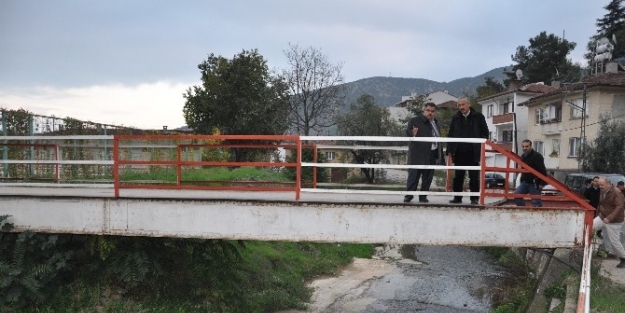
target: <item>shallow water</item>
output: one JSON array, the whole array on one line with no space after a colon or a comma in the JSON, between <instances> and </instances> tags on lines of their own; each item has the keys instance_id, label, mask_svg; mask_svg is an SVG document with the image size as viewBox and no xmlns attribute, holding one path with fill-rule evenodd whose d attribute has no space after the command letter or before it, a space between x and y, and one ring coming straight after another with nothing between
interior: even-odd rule
<instances>
[{"instance_id":1,"label":"shallow water","mask_svg":"<svg viewBox=\"0 0 625 313\"><path fill-rule=\"evenodd\" d=\"M491 296L498 287L500 279L504 272L487 253L475 248L467 247L444 247L420 246L415 248L415 254L409 258L416 259L417 263L406 258L390 259L391 269L382 276L370 278L351 290L335 297L334 302L324 307L312 306L313 312L431 312L435 313L468 312L489 312L492 306ZM367 270L365 265L362 270Z\"/></svg>"}]
</instances>

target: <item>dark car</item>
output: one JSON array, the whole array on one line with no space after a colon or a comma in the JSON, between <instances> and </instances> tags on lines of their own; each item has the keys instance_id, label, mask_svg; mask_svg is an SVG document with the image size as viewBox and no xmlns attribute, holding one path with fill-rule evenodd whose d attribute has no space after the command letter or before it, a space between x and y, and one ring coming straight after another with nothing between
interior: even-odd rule
<instances>
[{"instance_id":1,"label":"dark car","mask_svg":"<svg viewBox=\"0 0 625 313\"><path fill-rule=\"evenodd\" d=\"M485 176L485 184L487 188L504 187L505 183L506 183L505 177L500 174L494 173L486 173Z\"/></svg>"},{"instance_id":2,"label":"dark car","mask_svg":"<svg viewBox=\"0 0 625 313\"><path fill-rule=\"evenodd\" d=\"M597 176L601 177L605 177L609 179L612 184L616 185L620 181L625 181L625 177L623 174L609 173L572 173L567 175L565 179L564 184L571 189L583 195L586 188L585 182L589 179L592 179Z\"/></svg>"}]
</instances>

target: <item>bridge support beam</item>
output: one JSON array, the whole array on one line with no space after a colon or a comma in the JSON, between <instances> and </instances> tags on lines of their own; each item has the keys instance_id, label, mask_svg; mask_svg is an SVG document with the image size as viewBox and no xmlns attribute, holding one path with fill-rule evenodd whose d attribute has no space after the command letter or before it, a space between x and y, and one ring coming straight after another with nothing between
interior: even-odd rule
<instances>
[{"instance_id":1,"label":"bridge support beam","mask_svg":"<svg viewBox=\"0 0 625 313\"><path fill-rule=\"evenodd\" d=\"M283 201L189 200L172 199L96 198L5 196L0 199L0 215L9 214L16 231L31 230L37 232L137 236L282 241L341 242L442 245L528 247L552 248L581 246L584 216L583 211L508 207L487 207L467 206L455 207L432 205L428 206L369 204L287 202Z\"/></svg>"}]
</instances>

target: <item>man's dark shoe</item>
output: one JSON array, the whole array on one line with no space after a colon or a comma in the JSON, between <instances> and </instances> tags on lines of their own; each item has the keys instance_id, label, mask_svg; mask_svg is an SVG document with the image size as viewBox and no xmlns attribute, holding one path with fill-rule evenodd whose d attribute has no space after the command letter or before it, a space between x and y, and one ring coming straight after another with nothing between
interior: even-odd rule
<instances>
[{"instance_id":1,"label":"man's dark shoe","mask_svg":"<svg viewBox=\"0 0 625 313\"><path fill-rule=\"evenodd\" d=\"M403 202L406 203L411 202L413 198L413 196L405 196Z\"/></svg>"},{"instance_id":2,"label":"man's dark shoe","mask_svg":"<svg viewBox=\"0 0 625 313\"><path fill-rule=\"evenodd\" d=\"M473 205L477 205L478 204L478 200L471 200L470 204L471 203Z\"/></svg>"},{"instance_id":3,"label":"man's dark shoe","mask_svg":"<svg viewBox=\"0 0 625 313\"><path fill-rule=\"evenodd\" d=\"M429 203L429 200L426 198L422 198L418 200L420 201L418 202L423 203Z\"/></svg>"},{"instance_id":4,"label":"man's dark shoe","mask_svg":"<svg viewBox=\"0 0 625 313\"><path fill-rule=\"evenodd\" d=\"M615 267L620 268L625 268L625 258L620 258L620 263Z\"/></svg>"},{"instance_id":5,"label":"man's dark shoe","mask_svg":"<svg viewBox=\"0 0 625 313\"><path fill-rule=\"evenodd\" d=\"M450 200L449 203L456 204L462 203L462 200L458 199L452 199L454 200Z\"/></svg>"}]
</instances>

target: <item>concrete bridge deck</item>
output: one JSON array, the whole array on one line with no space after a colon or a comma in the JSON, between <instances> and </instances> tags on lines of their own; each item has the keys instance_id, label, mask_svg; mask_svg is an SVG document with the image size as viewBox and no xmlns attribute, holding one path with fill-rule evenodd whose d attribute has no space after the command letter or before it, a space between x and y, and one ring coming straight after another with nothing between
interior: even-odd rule
<instances>
[{"instance_id":1,"label":"concrete bridge deck","mask_svg":"<svg viewBox=\"0 0 625 313\"><path fill-rule=\"evenodd\" d=\"M41 188L4 186L0 196L0 215L9 214L17 232L28 229L39 232L139 236L256 240L381 243L445 245L544 247L573 247L581 245L584 222L584 211L559 209L497 206L502 198L487 198L483 206L465 205L449 205L449 196L429 196L430 203L403 203L403 197L395 195L312 193L303 193L297 202L291 192L258 192L187 190L121 189L119 198L112 197L113 188Z\"/></svg>"}]
</instances>

